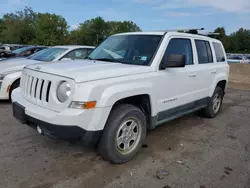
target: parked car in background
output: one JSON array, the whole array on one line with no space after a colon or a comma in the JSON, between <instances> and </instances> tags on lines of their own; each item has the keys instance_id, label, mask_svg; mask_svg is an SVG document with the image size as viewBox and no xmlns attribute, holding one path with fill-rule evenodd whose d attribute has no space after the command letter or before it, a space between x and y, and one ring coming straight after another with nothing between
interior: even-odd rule
<instances>
[{"instance_id":1,"label":"parked car in background","mask_svg":"<svg viewBox=\"0 0 250 188\"><path fill-rule=\"evenodd\" d=\"M249 58L248 60L247 56L243 56L241 64L242 63L249 63Z\"/></svg>"},{"instance_id":2,"label":"parked car in background","mask_svg":"<svg viewBox=\"0 0 250 188\"><path fill-rule=\"evenodd\" d=\"M4 58L6 53L7 54L11 53L12 49L13 50L11 46L7 45L1 45L0 48L0 60L1 60L3 56Z\"/></svg>"},{"instance_id":3,"label":"parked car in background","mask_svg":"<svg viewBox=\"0 0 250 188\"><path fill-rule=\"evenodd\" d=\"M242 57L238 56L231 55L227 57L227 58L228 63L242 63L242 59L243 61Z\"/></svg>"},{"instance_id":4,"label":"parked car in background","mask_svg":"<svg viewBox=\"0 0 250 188\"><path fill-rule=\"evenodd\" d=\"M250 63L250 55L246 54L235 54L231 53L231 54L228 53L227 55L228 63Z\"/></svg>"},{"instance_id":5,"label":"parked car in background","mask_svg":"<svg viewBox=\"0 0 250 188\"><path fill-rule=\"evenodd\" d=\"M26 57L35 53L43 49L48 48L44 46L26 46L28 47L23 47L9 52L5 51L6 52L1 52L1 54L0 58L4 58L17 57Z\"/></svg>"},{"instance_id":6,"label":"parked car in background","mask_svg":"<svg viewBox=\"0 0 250 188\"><path fill-rule=\"evenodd\" d=\"M249 61L250 64L250 56L246 56L246 57Z\"/></svg>"},{"instance_id":7,"label":"parked car in background","mask_svg":"<svg viewBox=\"0 0 250 188\"><path fill-rule=\"evenodd\" d=\"M12 45L8 44L3 44L5 45L1 45L0 48L0 57L1 55L2 50L3 51L10 52L19 48L24 47L23 45L18 45L10 44Z\"/></svg>"},{"instance_id":8,"label":"parked car in background","mask_svg":"<svg viewBox=\"0 0 250 188\"><path fill-rule=\"evenodd\" d=\"M78 45L80 46L56 46L44 49L28 57L16 58L11 58L0 61L0 100L3 100L10 99L11 93L15 88L19 87L21 71L25 65L27 65L46 62L56 62L62 60L66 60L83 59L87 57L93 50L96 47L90 46L82 46Z\"/></svg>"}]
</instances>

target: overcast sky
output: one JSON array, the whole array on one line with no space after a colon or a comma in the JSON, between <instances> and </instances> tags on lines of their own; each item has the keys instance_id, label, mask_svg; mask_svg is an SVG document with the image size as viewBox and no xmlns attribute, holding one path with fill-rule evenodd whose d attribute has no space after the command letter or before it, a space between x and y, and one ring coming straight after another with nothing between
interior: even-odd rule
<instances>
[{"instance_id":1,"label":"overcast sky","mask_svg":"<svg viewBox=\"0 0 250 188\"><path fill-rule=\"evenodd\" d=\"M35 12L46 12L59 14L65 17L69 25L73 28L77 26L77 24L93 17L100 16L107 20L117 20L121 21L126 20L130 20L134 22L144 30L154 30L191 28L204 27L207 31L211 31L220 26L224 26L228 33L232 32L241 27L250 28L250 0L0 0L0 18L5 13L11 12L22 9L26 6L31 6Z\"/></svg>"}]
</instances>

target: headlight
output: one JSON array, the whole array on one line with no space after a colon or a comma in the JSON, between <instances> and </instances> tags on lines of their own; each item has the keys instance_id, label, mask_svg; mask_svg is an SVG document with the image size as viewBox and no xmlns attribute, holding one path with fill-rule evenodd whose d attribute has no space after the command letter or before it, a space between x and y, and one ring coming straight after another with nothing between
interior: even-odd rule
<instances>
[{"instance_id":1,"label":"headlight","mask_svg":"<svg viewBox=\"0 0 250 188\"><path fill-rule=\"evenodd\" d=\"M59 101L63 103L63 102L67 101L69 97L71 94L71 90L70 86L68 82L65 81L63 82L58 86L57 91L57 97Z\"/></svg>"}]
</instances>

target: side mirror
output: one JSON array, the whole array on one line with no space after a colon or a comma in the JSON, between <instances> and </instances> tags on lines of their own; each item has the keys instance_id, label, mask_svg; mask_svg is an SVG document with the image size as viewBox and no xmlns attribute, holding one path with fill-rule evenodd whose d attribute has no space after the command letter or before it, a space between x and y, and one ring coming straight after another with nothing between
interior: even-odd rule
<instances>
[{"instance_id":1,"label":"side mirror","mask_svg":"<svg viewBox=\"0 0 250 188\"><path fill-rule=\"evenodd\" d=\"M172 54L168 55L167 57L165 57L161 66L162 69L171 68L185 67L186 61L186 56L182 54Z\"/></svg>"},{"instance_id":2,"label":"side mirror","mask_svg":"<svg viewBox=\"0 0 250 188\"><path fill-rule=\"evenodd\" d=\"M71 58L62 58L61 61L65 61L72 60Z\"/></svg>"}]
</instances>

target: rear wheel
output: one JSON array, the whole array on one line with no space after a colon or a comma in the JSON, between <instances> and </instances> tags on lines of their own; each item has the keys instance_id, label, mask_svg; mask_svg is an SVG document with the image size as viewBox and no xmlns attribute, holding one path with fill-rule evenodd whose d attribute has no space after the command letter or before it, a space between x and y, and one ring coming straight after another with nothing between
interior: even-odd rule
<instances>
[{"instance_id":1,"label":"rear wheel","mask_svg":"<svg viewBox=\"0 0 250 188\"><path fill-rule=\"evenodd\" d=\"M223 91L221 87L217 86L214 91L213 95L209 101L207 108L205 108L202 112L204 116L210 118L215 118L213 117L217 116L220 111L222 105L223 99Z\"/></svg>"},{"instance_id":2,"label":"rear wheel","mask_svg":"<svg viewBox=\"0 0 250 188\"><path fill-rule=\"evenodd\" d=\"M10 89L9 92L9 98L12 102L11 95L14 89L18 88L20 85L20 79L17 80L12 84Z\"/></svg>"},{"instance_id":3,"label":"rear wheel","mask_svg":"<svg viewBox=\"0 0 250 188\"><path fill-rule=\"evenodd\" d=\"M146 119L143 113L140 109L135 106L128 104L121 104L113 109L109 117L102 136L98 146L98 149L103 158L112 162L113 163L124 163L129 161L133 159L141 147L145 139L146 135Z\"/></svg>"}]
</instances>

